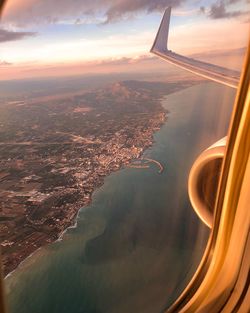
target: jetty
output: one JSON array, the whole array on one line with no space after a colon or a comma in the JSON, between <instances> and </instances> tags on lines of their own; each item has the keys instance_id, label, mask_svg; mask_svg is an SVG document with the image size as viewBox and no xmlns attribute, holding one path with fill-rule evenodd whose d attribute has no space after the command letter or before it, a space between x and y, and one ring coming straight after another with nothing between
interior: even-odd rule
<instances>
[{"instance_id":1,"label":"jetty","mask_svg":"<svg viewBox=\"0 0 250 313\"><path fill-rule=\"evenodd\" d=\"M128 164L127 167L131 168L146 169L150 167L149 165L145 165L133 164Z\"/></svg>"},{"instance_id":2,"label":"jetty","mask_svg":"<svg viewBox=\"0 0 250 313\"><path fill-rule=\"evenodd\" d=\"M157 165L159 169L158 172L160 175L163 172L164 168L162 164L158 161L153 159L147 158L141 158L135 161L136 163L128 164L127 167L131 168L146 169L150 168L150 167L149 163L153 163ZM140 161L146 161L146 163L138 163Z\"/></svg>"},{"instance_id":3,"label":"jetty","mask_svg":"<svg viewBox=\"0 0 250 313\"><path fill-rule=\"evenodd\" d=\"M159 168L159 169L158 173L161 174L163 172L164 168L162 164L158 161L153 159L148 158L144 158L141 160L145 160L149 162L155 163Z\"/></svg>"}]
</instances>

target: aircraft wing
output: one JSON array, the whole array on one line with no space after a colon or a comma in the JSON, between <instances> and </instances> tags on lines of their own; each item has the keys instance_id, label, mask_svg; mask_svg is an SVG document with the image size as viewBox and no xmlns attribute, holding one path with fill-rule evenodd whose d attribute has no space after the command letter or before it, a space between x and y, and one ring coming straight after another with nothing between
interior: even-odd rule
<instances>
[{"instance_id":1,"label":"aircraft wing","mask_svg":"<svg viewBox=\"0 0 250 313\"><path fill-rule=\"evenodd\" d=\"M237 88L239 83L240 73L236 71L201 61L178 54L168 49L168 45L167 44L168 40L169 28L171 12L170 6L165 12L155 40L150 52L173 64L189 71L198 75L217 82L231 87L233 88Z\"/></svg>"}]
</instances>

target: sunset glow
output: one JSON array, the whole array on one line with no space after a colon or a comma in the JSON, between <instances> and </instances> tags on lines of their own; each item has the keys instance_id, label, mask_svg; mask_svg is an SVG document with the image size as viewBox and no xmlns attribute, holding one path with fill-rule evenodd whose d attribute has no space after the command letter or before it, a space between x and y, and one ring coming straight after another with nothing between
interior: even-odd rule
<instances>
[{"instance_id":1,"label":"sunset glow","mask_svg":"<svg viewBox=\"0 0 250 313\"><path fill-rule=\"evenodd\" d=\"M164 6L162 1L138 1L137 6L130 1L81 1L76 1L73 5L66 1L47 1L29 0L23 1L9 0L5 8L0 29L0 55L1 79L23 78L35 76L62 75L62 68L67 69L65 73L78 74L87 71L103 71L103 66L107 71L107 64L113 64L124 58L141 65L145 67L145 56L151 58L148 52L153 41L160 22L163 10L169 5L174 5L171 22L170 43L173 50L185 54L202 53L210 51L239 49L245 47L248 35L247 10L246 1L237 1L237 11L234 4L227 7L213 6L213 1L199 1L195 4L190 1L167 1Z\"/></svg>"}]
</instances>

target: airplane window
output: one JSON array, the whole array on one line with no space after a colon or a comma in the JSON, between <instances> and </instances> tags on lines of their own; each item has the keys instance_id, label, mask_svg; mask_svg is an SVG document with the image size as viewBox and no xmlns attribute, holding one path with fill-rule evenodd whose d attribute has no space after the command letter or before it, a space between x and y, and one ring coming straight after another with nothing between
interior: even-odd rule
<instances>
[{"instance_id":1,"label":"airplane window","mask_svg":"<svg viewBox=\"0 0 250 313\"><path fill-rule=\"evenodd\" d=\"M249 15L246 1L200 1L200 7L190 1L74 1L8 0L5 5L1 19L0 35L0 229L2 266L7 312L14 313L154 313L161 312L177 299L196 271L204 252L211 232L216 194L232 111L248 39ZM166 10L159 30L160 22L167 5L172 5L172 12Z\"/></svg>"}]
</instances>

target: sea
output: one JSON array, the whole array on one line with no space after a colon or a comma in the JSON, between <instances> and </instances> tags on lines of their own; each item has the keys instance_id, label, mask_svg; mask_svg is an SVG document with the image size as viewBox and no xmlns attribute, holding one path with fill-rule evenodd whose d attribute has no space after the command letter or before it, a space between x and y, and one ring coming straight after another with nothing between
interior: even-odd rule
<instances>
[{"instance_id":1,"label":"sea","mask_svg":"<svg viewBox=\"0 0 250 313\"><path fill-rule=\"evenodd\" d=\"M165 124L154 135L154 144L144 152L144 156L159 161L164 167L164 171L159 175L157 164L152 163L148 169L123 168L107 177L103 185L94 192L92 203L88 206L81 209L78 215L76 227L68 229L61 240L40 249L27 259L10 275L4 280L9 313L160 313L174 301L185 287L197 268L203 254L210 231L199 219L190 205L187 188L188 177L191 166L202 151L227 134L235 95L235 90L210 82L204 82L162 98L162 104L169 112Z\"/></svg>"}]
</instances>

